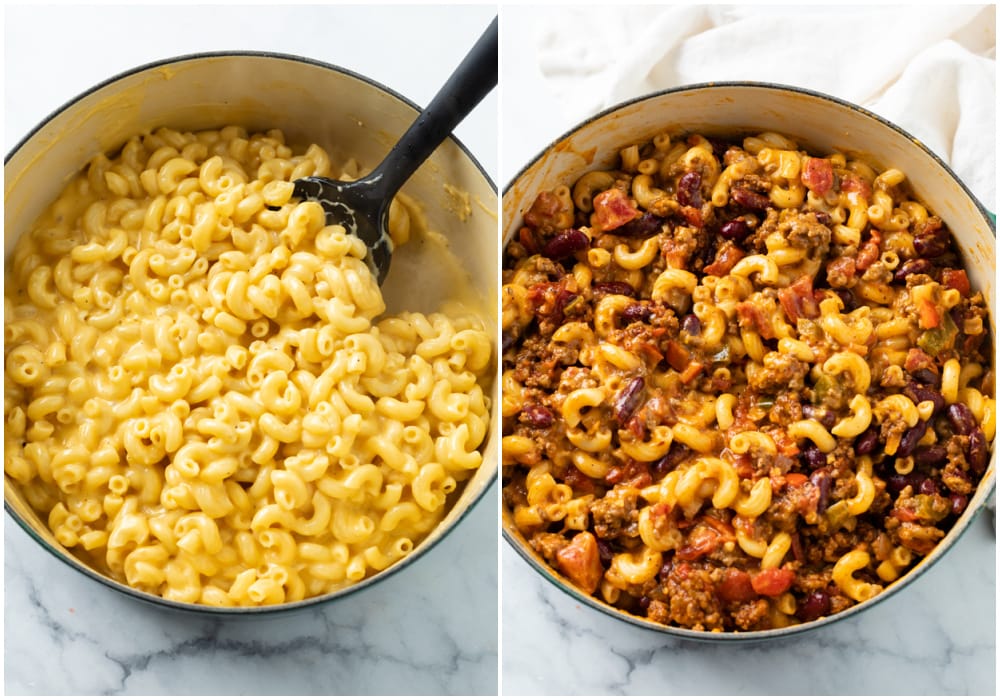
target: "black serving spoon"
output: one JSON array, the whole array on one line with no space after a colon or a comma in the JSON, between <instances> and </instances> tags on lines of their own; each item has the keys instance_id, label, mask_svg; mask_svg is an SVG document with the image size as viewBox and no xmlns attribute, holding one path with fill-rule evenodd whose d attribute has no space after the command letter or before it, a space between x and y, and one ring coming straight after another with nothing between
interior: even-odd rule
<instances>
[{"instance_id":1,"label":"black serving spoon","mask_svg":"<svg viewBox=\"0 0 1000 700\"><path fill-rule=\"evenodd\" d=\"M301 199L318 201L325 211L327 225L339 224L365 242L369 251L366 261L381 285L389 269L392 251L392 243L387 230L389 206L398 190L465 117L498 84L498 22L496 17L431 102L399 140L381 163L368 175L356 181L346 182L319 177L306 177L294 181L294 194Z\"/></svg>"}]
</instances>

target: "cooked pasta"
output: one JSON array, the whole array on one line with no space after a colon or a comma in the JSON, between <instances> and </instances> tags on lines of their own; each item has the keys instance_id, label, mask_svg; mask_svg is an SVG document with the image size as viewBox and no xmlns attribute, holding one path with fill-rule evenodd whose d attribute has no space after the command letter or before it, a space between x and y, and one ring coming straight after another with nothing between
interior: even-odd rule
<instances>
[{"instance_id":1,"label":"cooked pasta","mask_svg":"<svg viewBox=\"0 0 1000 700\"><path fill-rule=\"evenodd\" d=\"M834 614L878 594L933 549L964 510L985 471L995 429L994 371L985 299L972 288L945 223L916 200L903 172L837 154L813 155L782 134L766 133L728 139L671 133L621 149L618 167L588 172L572 184L570 200L542 191L523 212L523 225L506 247L503 275L504 503L531 548L575 585L605 602L658 623L700 630L744 631L786 626ZM526 473L543 470L549 491L564 486L561 497L581 504L571 520L526 488Z\"/></svg>"},{"instance_id":2,"label":"cooked pasta","mask_svg":"<svg viewBox=\"0 0 1000 700\"><path fill-rule=\"evenodd\" d=\"M261 606L302 600L348 587L406 557L443 518L457 489L481 464L480 448L489 426L492 341L482 318L456 305L437 312L385 315L385 301L364 260L365 245L338 226L328 226L320 204L292 199L293 180L306 175L356 177L352 162L336 173L328 155L316 145L294 152L280 131L257 133L228 127L193 134L162 128L132 137L115 156L97 156L18 242L8 261L5 296L5 473L64 546L101 572L127 585L175 601L216 606ZM410 238L415 204L401 195L393 205L388 227L397 246Z\"/></svg>"}]
</instances>

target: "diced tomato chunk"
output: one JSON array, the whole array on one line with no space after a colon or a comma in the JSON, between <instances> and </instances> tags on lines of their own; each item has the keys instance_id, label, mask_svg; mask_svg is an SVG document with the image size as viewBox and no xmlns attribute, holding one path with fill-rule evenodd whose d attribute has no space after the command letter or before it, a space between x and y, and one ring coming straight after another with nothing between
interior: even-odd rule
<instances>
[{"instance_id":1,"label":"diced tomato chunk","mask_svg":"<svg viewBox=\"0 0 1000 700\"><path fill-rule=\"evenodd\" d=\"M692 206L682 206L679 211L680 214L690 226L697 229L701 229L703 226L703 218L701 212L701 210Z\"/></svg>"},{"instance_id":2,"label":"diced tomato chunk","mask_svg":"<svg viewBox=\"0 0 1000 700\"><path fill-rule=\"evenodd\" d=\"M601 193L594 197L593 202L594 210L591 220L592 225L603 231L614 230L638 217L640 213L624 192L616 188L612 188Z\"/></svg>"},{"instance_id":3,"label":"diced tomato chunk","mask_svg":"<svg viewBox=\"0 0 1000 700\"><path fill-rule=\"evenodd\" d=\"M941 283L946 287L954 289L960 292L962 296L969 296L971 289L969 280L965 270L945 268L941 274Z\"/></svg>"},{"instance_id":4,"label":"diced tomato chunk","mask_svg":"<svg viewBox=\"0 0 1000 700\"><path fill-rule=\"evenodd\" d=\"M815 319L820 315L818 304L813 296L812 279L807 275L803 275L794 281L789 287L781 289L778 293L779 301L790 322L794 325L800 318Z\"/></svg>"},{"instance_id":5,"label":"diced tomato chunk","mask_svg":"<svg viewBox=\"0 0 1000 700\"><path fill-rule=\"evenodd\" d=\"M739 603L751 601L756 595L751 583L751 578L748 573L734 568L724 570L722 579L716 589L717 596L724 602L734 602Z\"/></svg>"},{"instance_id":6,"label":"diced tomato chunk","mask_svg":"<svg viewBox=\"0 0 1000 700\"><path fill-rule=\"evenodd\" d=\"M840 186L841 191L846 192L855 192L861 195L866 200L870 200L872 193L871 185L865 180L854 174L848 174L843 177Z\"/></svg>"},{"instance_id":7,"label":"diced tomato chunk","mask_svg":"<svg viewBox=\"0 0 1000 700\"><path fill-rule=\"evenodd\" d=\"M852 282L856 275L856 264L855 259L847 256L840 256L827 263L826 268L827 278L829 285L833 288L845 288L851 286Z\"/></svg>"},{"instance_id":8,"label":"diced tomato chunk","mask_svg":"<svg viewBox=\"0 0 1000 700\"><path fill-rule=\"evenodd\" d=\"M911 509L907 508L895 508L890 511L889 515L896 518L901 521L906 522L913 522L919 519L919 517L917 513Z\"/></svg>"},{"instance_id":9,"label":"diced tomato chunk","mask_svg":"<svg viewBox=\"0 0 1000 700\"><path fill-rule=\"evenodd\" d=\"M548 233L567 228L572 225L572 209L553 192L543 191L538 196L523 217L526 224L541 233Z\"/></svg>"},{"instance_id":10,"label":"diced tomato chunk","mask_svg":"<svg viewBox=\"0 0 1000 700\"><path fill-rule=\"evenodd\" d=\"M712 528L726 539L735 541L736 537L735 531L729 523L709 515L705 515L701 516L702 523L703 522Z\"/></svg>"},{"instance_id":11,"label":"diced tomato chunk","mask_svg":"<svg viewBox=\"0 0 1000 700\"><path fill-rule=\"evenodd\" d=\"M597 541L593 534L589 532L581 532L574 536L570 543L559 550L556 556L560 570L575 584L587 593L593 593L599 584L604 572L600 559Z\"/></svg>"},{"instance_id":12,"label":"diced tomato chunk","mask_svg":"<svg viewBox=\"0 0 1000 700\"><path fill-rule=\"evenodd\" d=\"M772 569L758 572L751 577L751 584L754 591L760 595L773 596L777 596L782 594L789 590L795 578L795 573L787 569Z\"/></svg>"},{"instance_id":13,"label":"diced tomato chunk","mask_svg":"<svg viewBox=\"0 0 1000 700\"><path fill-rule=\"evenodd\" d=\"M805 161L801 177L802 182L812 191L818 195L822 196L831 189L833 182L833 172L832 163L829 159L808 157Z\"/></svg>"},{"instance_id":14,"label":"diced tomato chunk","mask_svg":"<svg viewBox=\"0 0 1000 700\"><path fill-rule=\"evenodd\" d=\"M767 431L775 442L780 454L791 457L797 456L800 452L797 441L789 436L786 430L776 426Z\"/></svg>"},{"instance_id":15,"label":"diced tomato chunk","mask_svg":"<svg viewBox=\"0 0 1000 700\"><path fill-rule=\"evenodd\" d=\"M741 302L736 305L736 310L742 324L748 325L765 339L773 339L777 337L773 327L770 316L761 309L759 305L749 302Z\"/></svg>"},{"instance_id":16,"label":"diced tomato chunk","mask_svg":"<svg viewBox=\"0 0 1000 700\"><path fill-rule=\"evenodd\" d=\"M907 372L913 373L921 369L927 369L936 370L935 359L919 348L914 348L910 347L908 351L904 366Z\"/></svg>"},{"instance_id":17,"label":"diced tomato chunk","mask_svg":"<svg viewBox=\"0 0 1000 700\"><path fill-rule=\"evenodd\" d=\"M704 267L703 271L706 275L723 276L728 275L732 269L745 255L744 251L730 241L724 241L719 248L712 263Z\"/></svg>"},{"instance_id":18,"label":"diced tomato chunk","mask_svg":"<svg viewBox=\"0 0 1000 700\"><path fill-rule=\"evenodd\" d=\"M684 561L694 561L712 552L720 545L722 538L715 529L699 524L688 537L687 543L676 551L675 558Z\"/></svg>"},{"instance_id":19,"label":"diced tomato chunk","mask_svg":"<svg viewBox=\"0 0 1000 700\"><path fill-rule=\"evenodd\" d=\"M753 459L748 455L736 455L734 454L729 457L740 478L743 479L752 478L754 471L754 466Z\"/></svg>"}]
</instances>

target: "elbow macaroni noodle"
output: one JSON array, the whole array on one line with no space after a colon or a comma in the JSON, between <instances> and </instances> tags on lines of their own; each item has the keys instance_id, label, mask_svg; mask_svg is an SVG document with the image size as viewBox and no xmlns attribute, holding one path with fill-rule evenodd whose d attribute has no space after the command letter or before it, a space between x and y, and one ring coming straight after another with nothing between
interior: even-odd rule
<instances>
[{"instance_id":1,"label":"elbow macaroni noodle","mask_svg":"<svg viewBox=\"0 0 1000 700\"><path fill-rule=\"evenodd\" d=\"M488 424L492 345L482 320L465 311L387 315L379 287L364 263L365 245L338 226L327 226L320 204L292 200L292 180L307 175L332 175L331 159L316 145L296 155L278 130L253 135L235 126L219 130L190 133L162 129L132 138L114 159L99 155L19 241L9 260L5 301L5 470L60 543L113 579L171 600L217 606L260 606L296 601L348 587L405 557L443 519L451 495L479 466ZM402 195L393 204L388 228L397 246L411 237L410 204Z\"/></svg>"},{"instance_id":2,"label":"elbow macaroni noodle","mask_svg":"<svg viewBox=\"0 0 1000 700\"><path fill-rule=\"evenodd\" d=\"M985 298L971 288L945 224L916 199L903 172L836 153L812 156L785 135L768 132L735 140L669 133L620 149L617 166L585 173L572 186L538 194L505 252L502 303L505 504L530 547L572 582L611 605L660 623L702 630L743 631L800 623L835 613L878 594L929 552L962 513L986 469L995 430L995 381ZM577 504L571 517L550 501L557 488L560 501ZM534 480L539 467L544 475L544 495Z\"/></svg>"}]
</instances>

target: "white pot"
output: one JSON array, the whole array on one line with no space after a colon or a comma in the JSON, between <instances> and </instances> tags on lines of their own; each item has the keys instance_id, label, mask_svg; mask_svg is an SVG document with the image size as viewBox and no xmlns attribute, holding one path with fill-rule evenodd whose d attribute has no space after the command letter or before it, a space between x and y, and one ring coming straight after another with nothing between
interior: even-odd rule
<instances>
[{"instance_id":1,"label":"white pot","mask_svg":"<svg viewBox=\"0 0 1000 700\"><path fill-rule=\"evenodd\" d=\"M787 135L808 151L822 153L834 151L860 155L884 168L897 167L905 173L918 199L944 220L960 247L973 289L982 291L990 308L991 331L995 339L995 231L988 212L939 158L906 132L860 107L817 93L779 85L741 82L686 86L642 97L608 109L582 123L551 144L518 174L505 189L502 202L504 246L520 230L524 215L539 192L570 184L585 172L615 166L621 147L644 143L661 133L698 133L708 136L731 136L772 131ZM654 630L696 639L747 641L774 638L823 626L871 607L901 589L942 558L990 497L995 486L995 456L991 447L990 465L963 515L934 550L882 594L838 614L793 627L759 632L727 633L700 632L664 626L630 614L583 593L541 559L518 532L506 507L502 513L504 538L542 575L582 602L612 616Z\"/></svg>"},{"instance_id":2,"label":"white pot","mask_svg":"<svg viewBox=\"0 0 1000 700\"><path fill-rule=\"evenodd\" d=\"M5 163L5 258L19 235L27 229L93 155L115 152L131 135L164 125L179 130L196 130L236 124L251 130L281 128L290 144L304 147L313 142L325 148L335 163L354 157L368 170L376 166L418 115L418 109L395 92L351 71L299 57L259 53L239 52L184 56L135 69L104 82L60 108L14 147ZM398 249L383 288L388 310L435 311L443 300L466 288L471 300L482 310L489 330L495 335L497 304L496 187L472 155L455 139L445 141L402 189L423 205L431 228L447 237L447 251L413 245ZM334 599L371 585L415 561L451 531L495 481L498 461L499 430L492 428L483 447L484 464L465 485L445 520L400 563L344 591L296 603L257 609L239 608L239 613L284 611ZM15 485L5 477L5 507L10 515L51 553L89 576L130 595L170 607L225 614L233 611L170 602L134 590L92 571L59 545L18 493ZM493 382L492 406L498 406L498 382Z\"/></svg>"}]
</instances>

